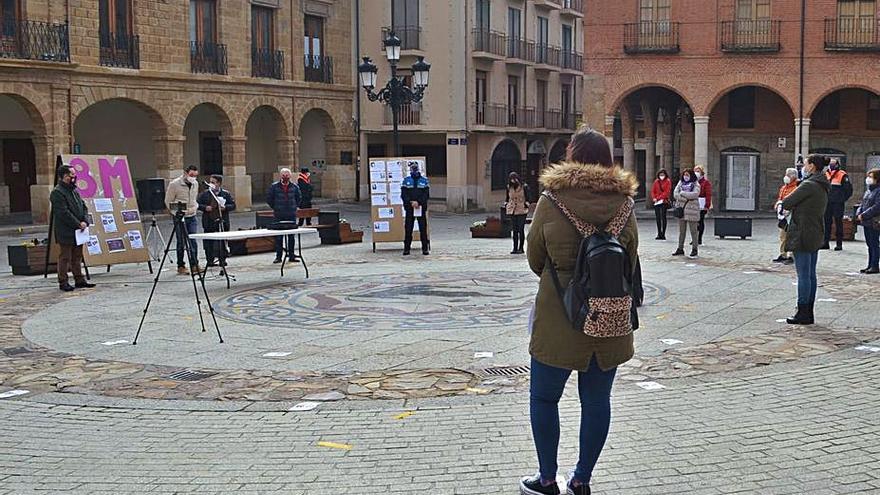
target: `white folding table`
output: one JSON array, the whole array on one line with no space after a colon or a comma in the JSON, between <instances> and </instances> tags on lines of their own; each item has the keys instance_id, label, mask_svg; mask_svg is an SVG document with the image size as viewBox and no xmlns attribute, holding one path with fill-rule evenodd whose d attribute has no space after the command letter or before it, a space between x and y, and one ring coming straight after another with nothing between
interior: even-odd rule
<instances>
[{"instance_id":1,"label":"white folding table","mask_svg":"<svg viewBox=\"0 0 880 495\"><path fill-rule=\"evenodd\" d=\"M229 241L236 240L245 240L250 238L271 237L283 236L284 250L284 254L281 265L281 276L284 277L284 267L288 257L295 255L290 248L287 236L296 235L299 246L299 251L298 256L305 270L306 278L309 278L309 271L302 255L302 245L301 236L304 234L318 234L318 229L310 227L301 227L296 229L282 230L258 229L190 234L188 238L199 240ZM227 288L230 285L227 276Z\"/></svg>"}]
</instances>

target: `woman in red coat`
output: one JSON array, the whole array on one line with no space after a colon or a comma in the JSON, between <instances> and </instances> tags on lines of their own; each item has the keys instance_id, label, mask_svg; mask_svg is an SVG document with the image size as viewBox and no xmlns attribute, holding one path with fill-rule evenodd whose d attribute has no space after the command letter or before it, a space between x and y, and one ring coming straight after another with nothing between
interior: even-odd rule
<instances>
[{"instance_id":1,"label":"woman in red coat","mask_svg":"<svg viewBox=\"0 0 880 495\"><path fill-rule=\"evenodd\" d=\"M667 225L667 210L669 209L671 201L672 183L665 169L661 169L658 173L651 190L651 195L654 206L657 228L657 240L666 240L665 234Z\"/></svg>"},{"instance_id":2,"label":"woman in red coat","mask_svg":"<svg viewBox=\"0 0 880 495\"><path fill-rule=\"evenodd\" d=\"M705 229L705 218L708 212L712 207L712 187L711 183L707 178L705 174L705 170L703 166L698 165L694 167L695 174L698 179L700 187L700 193L701 207L700 218L698 226L698 244L703 245L703 236Z\"/></svg>"}]
</instances>

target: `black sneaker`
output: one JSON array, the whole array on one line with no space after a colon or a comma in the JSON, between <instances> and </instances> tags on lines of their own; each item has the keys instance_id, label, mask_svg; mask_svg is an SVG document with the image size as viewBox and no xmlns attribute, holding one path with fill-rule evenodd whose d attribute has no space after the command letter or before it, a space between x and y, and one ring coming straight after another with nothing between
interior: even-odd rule
<instances>
[{"instance_id":1,"label":"black sneaker","mask_svg":"<svg viewBox=\"0 0 880 495\"><path fill-rule=\"evenodd\" d=\"M520 482L520 491L521 495L561 495L558 486L555 481L550 485L545 486L542 484L540 474L529 477L523 477Z\"/></svg>"},{"instance_id":2,"label":"black sneaker","mask_svg":"<svg viewBox=\"0 0 880 495\"><path fill-rule=\"evenodd\" d=\"M789 257L785 259L784 264L787 265L792 265L796 262L795 261L793 257Z\"/></svg>"},{"instance_id":3,"label":"black sneaker","mask_svg":"<svg viewBox=\"0 0 880 495\"><path fill-rule=\"evenodd\" d=\"M589 484L581 484L580 486L574 487L571 480L567 485L566 495L591 495L591 490Z\"/></svg>"},{"instance_id":4,"label":"black sneaker","mask_svg":"<svg viewBox=\"0 0 880 495\"><path fill-rule=\"evenodd\" d=\"M820 247L820 250L829 250L830 248L830 246L827 242Z\"/></svg>"},{"instance_id":5,"label":"black sneaker","mask_svg":"<svg viewBox=\"0 0 880 495\"><path fill-rule=\"evenodd\" d=\"M410 251L409 249L405 249L403 252L403 255L406 256L410 255Z\"/></svg>"},{"instance_id":6,"label":"black sneaker","mask_svg":"<svg viewBox=\"0 0 880 495\"><path fill-rule=\"evenodd\" d=\"M282 262L282 258L278 257L277 257L273 260L273 264L277 264Z\"/></svg>"},{"instance_id":7,"label":"black sneaker","mask_svg":"<svg viewBox=\"0 0 880 495\"><path fill-rule=\"evenodd\" d=\"M836 245L838 246L835 246L834 251L842 251L843 249L844 248L840 245Z\"/></svg>"},{"instance_id":8,"label":"black sneaker","mask_svg":"<svg viewBox=\"0 0 880 495\"><path fill-rule=\"evenodd\" d=\"M96 285L85 280L80 282L76 282L74 287L77 288L94 288Z\"/></svg>"},{"instance_id":9,"label":"black sneaker","mask_svg":"<svg viewBox=\"0 0 880 495\"><path fill-rule=\"evenodd\" d=\"M777 263L784 263L787 259L787 258L781 255L776 258L772 260L772 262Z\"/></svg>"},{"instance_id":10,"label":"black sneaker","mask_svg":"<svg viewBox=\"0 0 880 495\"><path fill-rule=\"evenodd\" d=\"M68 292L74 291L74 287L72 286L68 283L63 283L65 284L60 284L60 286L59 287L61 291Z\"/></svg>"},{"instance_id":11,"label":"black sneaker","mask_svg":"<svg viewBox=\"0 0 880 495\"><path fill-rule=\"evenodd\" d=\"M683 249L678 249L671 255L674 256L684 256L684 254L685 254Z\"/></svg>"},{"instance_id":12,"label":"black sneaker","mask_svg":"<svg viewBox=\"0 0 880 495\"><path fill-rule=\"evenodd\" d=\"M693 249L688 257L689 258L693 259L698 257L698 251L697 249Z\"/></svg>"}]
</instances>

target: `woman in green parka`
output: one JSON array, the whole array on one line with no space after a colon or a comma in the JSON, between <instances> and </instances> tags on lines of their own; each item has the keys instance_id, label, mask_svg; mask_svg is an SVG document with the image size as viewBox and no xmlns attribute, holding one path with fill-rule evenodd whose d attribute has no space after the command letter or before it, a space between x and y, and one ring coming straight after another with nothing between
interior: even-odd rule
<instances>
[{"instance_id":1,"label":"woman in green parka","mask_svg":"<svg viewBox=\"0 0 880 495\"><path fill-rule=\"evenodd\" d=\"M557 451L560 432L558 406L565 385L572 371L578 371L578 387L582 410L579 461L568 487L569 492L578 495L588 494L591 475L606 440L610 423L610 394L617 367L633 357L633 333L614 337L592 337L573 328L565 313L548 266L552 260L562 286L566 287L573 272L582 236L550 199L542 195L538 203L528 235L528 259L531 270L540 277L530 344L531 363L530 408L531 424L539 462L539 474L521 479L520 490L523 495L554 495L559 493L555 480L557 473ZM607 138L593 129L581 129L573 136L568 148L567 162L546 169L540 183L581 220L603 229L632 198L638 189L637 178L613 164ZM630 212L618 239L625 249L634 270L638 265L638 234L635 216Z\"/></svg>"}]
</instances>

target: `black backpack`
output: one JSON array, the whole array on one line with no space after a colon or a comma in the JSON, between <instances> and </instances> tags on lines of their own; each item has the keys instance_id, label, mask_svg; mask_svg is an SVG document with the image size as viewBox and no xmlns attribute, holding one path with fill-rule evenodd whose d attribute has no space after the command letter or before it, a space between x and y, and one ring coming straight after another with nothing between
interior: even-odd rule
<instances>
[{"instance_id":1,"label":"black backpack","mask_svg":"<svg viewBox=\"0 0 880 495\"><path fill-rule=\"evenodd\" d=\"M634 297L633 268L625 247L617 240L633 212L634 202L628 197L603 231L575 216L552 192L544 192L545 196L555 204L566 218L574 225L583 237L579 247L577 260L568 287L563 291L553 261L549 259L549 268L557 291L568 318L574 328L592 337L616 337L628 335L638 328L638 317Z\"/></svg>"}]
</instances>

